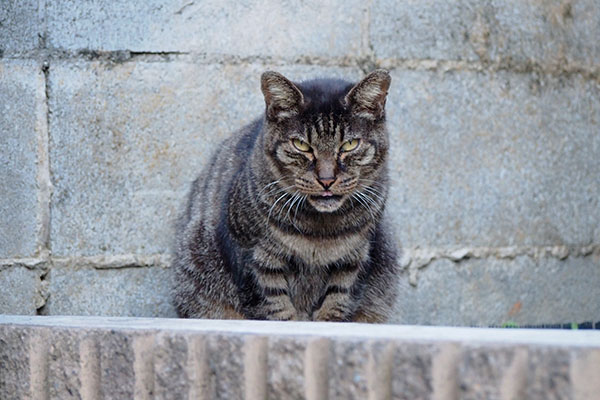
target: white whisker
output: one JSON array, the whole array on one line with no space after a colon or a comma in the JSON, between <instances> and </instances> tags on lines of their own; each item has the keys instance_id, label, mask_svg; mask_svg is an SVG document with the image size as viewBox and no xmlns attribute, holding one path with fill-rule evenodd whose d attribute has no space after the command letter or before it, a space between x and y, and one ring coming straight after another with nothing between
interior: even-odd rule
<instances>
[{"instance_id":1,"label":"white whisker","mask_svg":"<svg viewBox=\"0 0 600 400\"><path fill-rule=\"evenodd\" d=\"M278 217L280 217L283 211L285 211L286 206L287 206L291 201L293 205L293 200L295 199L297 195L297 190L292 196L292 197L285 202L281 208L278 214ZM285 221L285 218L284 219Z\"/></svg>"},{"instance_id":2,"label":"white whisker","mask_svg":"<svg viewBox=\"0 0 600 400\"><path fill-rule=\"evenodd\" d=\"M368 192L370 194L376 197L381 201L384 202L384 199L381 194L367 186L362 186L362 188Z\"/></svg>"},{"instance_id":3,"label":"white whisker","mask_svg":"<svg viewBox=\"0 0 600 400\"><path fill-rule=\"evenodd\" d=\"M274 208L280 200L289 194L289 193L286 192L277 199L270 208L269 211L267 219L267 225L270 219L271 214Z\"/></svg>"},{"instance_id":4,"label":"white whisker","mask_svg":"<svg viewBox=\"0 0 600 400\"><path fill-rule=\"evenodd\" d=\"M359 192L355 192L352 194L352 198L354 198L362 204L367 210L371 216L371 217L374 221L375 218L368 203L364 200L362 198L362 194Z\"/></svg>"},{"instance_id":5,"label":"white whisker","mask_svg":"<svg viewBox=\"0 0 600 400\"><path fill-rule=\"evenodd\" d=\"M303 204L308 196L308 195L305 194L301 196L301 200L297 203L294 215L294 220L297 220L297 215L299 207L300 206ZM295 224L294 225L299 232L301 232Z\"/></svg>"}]
</instances>

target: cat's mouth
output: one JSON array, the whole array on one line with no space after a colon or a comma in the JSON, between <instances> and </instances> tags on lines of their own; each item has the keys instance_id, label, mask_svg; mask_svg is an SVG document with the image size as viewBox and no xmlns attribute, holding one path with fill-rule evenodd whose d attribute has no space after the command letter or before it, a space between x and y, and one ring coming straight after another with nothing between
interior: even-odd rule
<instances>
[{"instance_id":1,"label":"cat's mouth","mask_svg":"<svg viewBox=\"0 0 600 400\"><path fill-rule=\"evenodd\" d=\"M336 195L328 191L326 191L316 195L311 195L308 197L309 203L319 211L322 212L332 212L336 210L340 207L343 202L344 195Z\"/></svg>"}]
</instances>

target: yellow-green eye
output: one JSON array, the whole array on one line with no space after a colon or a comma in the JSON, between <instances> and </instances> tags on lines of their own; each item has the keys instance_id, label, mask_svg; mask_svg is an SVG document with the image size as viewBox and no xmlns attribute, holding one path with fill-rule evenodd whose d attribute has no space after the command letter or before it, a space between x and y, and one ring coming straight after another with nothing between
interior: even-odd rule
<instances>
[{"instance_id":1,"label":"yellow-green eye","mask_svg":"<svg viewBox=\"0 0 600 400\"><path fill-rule=\"evenodd\" d=\"M359 144L359 139L354 139L345 142L342 144L341 149L342 151L347 152L351 151L357 148Z\"/></svg>"},{"instance_id":2,"label":"yellow-green eye","mask_svg":"<svg viewBox=\"0 0 600 400\"><path fill-rule=\"evenodd\" d=\"M292 142L294 146L295 147L299 150L305 152L307 152L311 150L311 149L310 145L303 141L298 139L293 139Z\"/></svg>"}]
</instances>

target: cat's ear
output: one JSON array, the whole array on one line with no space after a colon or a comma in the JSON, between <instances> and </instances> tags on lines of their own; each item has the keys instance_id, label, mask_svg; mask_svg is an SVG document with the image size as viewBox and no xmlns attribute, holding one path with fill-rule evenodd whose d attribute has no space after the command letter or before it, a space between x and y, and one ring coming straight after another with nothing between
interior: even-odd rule
<instances>
[{"instance_id":1,"label":"cat's ear","mask_svg":"<svg viewBox=\"0 0 600 400\"><path fill-rule=\"evenodd\" d=\"M355 114L366 119L375 120L381 118L384 114L387 93L391 82L391 78L388 72L382 69L379 69L372 72L352 88L345 97L345 103Z\"/></svg>"},{"instance_id":2,"label":"cat's ear","mask_svg":"<svg viewBox=\"0 0 600 400\"><path fill-rule=\"evenodd\" d=\"M261 75L261 89L263 93L266 105L266 113L268 118L278 120L288 118L299 113L304 102L304 98L300 90L290 81L282 75L273 71L267 71Z\"/></svg>"}]
</instances>

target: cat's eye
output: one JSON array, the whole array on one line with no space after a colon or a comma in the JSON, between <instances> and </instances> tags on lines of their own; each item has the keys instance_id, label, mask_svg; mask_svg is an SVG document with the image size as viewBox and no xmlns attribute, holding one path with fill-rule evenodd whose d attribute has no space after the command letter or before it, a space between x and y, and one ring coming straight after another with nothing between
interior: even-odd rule
<instances>
[{"instance_id":1,"label":"cat's eye","mask_svg":"<svg viewBox=\"0 0 600 400\"><path fill-rule=\"evenodd\" d=\"M307 143L301 140L297 139L293 139L292 142L295 148L303 152L309 152L311 149L310 145Z\"/></svg>"},{"instance_id":2,"label":"cat's eye","mask_svg":"<svg viewBox=\"0 0 600 400\"><path fill-rule=\"evenodd\" d=\"M345 152L348 152L353 150L357 148L359 144L359 139L354 139L344 142L341 146L341 150Z\"/></svg>"}]
</instances>

